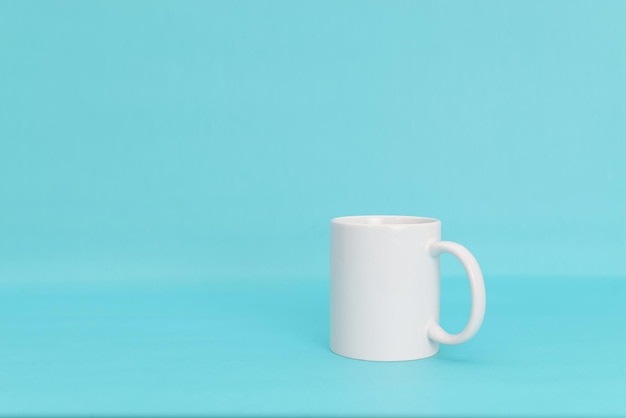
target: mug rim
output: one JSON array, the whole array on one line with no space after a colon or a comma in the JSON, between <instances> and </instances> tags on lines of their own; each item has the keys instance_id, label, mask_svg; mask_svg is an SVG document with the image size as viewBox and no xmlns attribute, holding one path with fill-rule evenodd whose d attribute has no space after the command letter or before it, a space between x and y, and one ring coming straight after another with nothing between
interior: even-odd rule
<instances>
[{"instance_id":1,"label":"mug rim","mask_svg":"<svg viewBox=\"0 0 626 418\"><path fill-rule=\"evenodd\" d=\"M331 220L331 224L368 227L412 227L424 225L429 225L442 222L439 219L427 217L400 215L357 215L355 216L348 216L336 217Z\"/></svg>"}]
</instances>

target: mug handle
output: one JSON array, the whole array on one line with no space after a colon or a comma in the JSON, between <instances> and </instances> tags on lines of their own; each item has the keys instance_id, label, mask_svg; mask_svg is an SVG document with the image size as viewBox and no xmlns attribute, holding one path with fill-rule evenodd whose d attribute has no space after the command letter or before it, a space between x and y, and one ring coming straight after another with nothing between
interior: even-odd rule
<instances>
[{"instance_id":1,"label":"mug handle","mask_svg":"<svg viewBox=\"0 0 626 418\"><path fill-rule=\"evenodd\" d=\"M484 318L486 303L486 295L483 277L479 264L469 250L458 243L446 241L440 241L430 244L429 249L431 256L436 257L445 252L452 254L459 259L463 265L467 274L469 280L472 300L471 307L470 316L466 326L459 334L450 334L443 329L438 323L432 322L428 328L428 335L430 339L443 344L459 344L467 341L475 335L481 326Z\"/></svg>"}]
</instances>

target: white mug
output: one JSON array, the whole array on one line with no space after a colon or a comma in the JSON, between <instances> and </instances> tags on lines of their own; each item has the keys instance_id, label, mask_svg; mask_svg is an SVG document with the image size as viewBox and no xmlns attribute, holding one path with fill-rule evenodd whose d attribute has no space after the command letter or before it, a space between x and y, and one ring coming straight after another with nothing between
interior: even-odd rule
<instances>
[{"instance_id":1,"label":"white mug","mask_svg":"<svg viewBox=\"0 0 626 418\"><path fill-rule=\"evenodd\" d=\"M351 358L375 361L401 361L425 358L438 353L439 343L460 344L473 337L480 327L484 318L486 299L483 277L477 261L465 247L453 242L441 241L441 221L432 218L405 216L352 216L336 218L331 221L331 299L330 348L334 353ZM470 283L472 302L469 320L464 330L457 334L448 334L439 324L440 288L439 255L444 252L455 255L464 265Z\"/></svg>"}]
</instances>

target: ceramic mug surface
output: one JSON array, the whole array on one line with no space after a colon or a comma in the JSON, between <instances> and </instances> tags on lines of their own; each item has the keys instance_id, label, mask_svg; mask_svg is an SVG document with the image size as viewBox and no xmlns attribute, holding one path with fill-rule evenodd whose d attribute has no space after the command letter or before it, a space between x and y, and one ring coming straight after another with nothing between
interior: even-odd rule
<instances>
[{"instance_id":1,"label":"ceramic mug surface","mask_svg":"<svg viewBox=\"0 0 626 418\"><path fill-rule=\"evenodd\" d=\"M378 361L396 361L420 359L436 354L440 344L459 344L471 338L481 326L485 312L486 294L481 270L473 255L463 246L453 242L441 241L441 222L433 218L406 216L348 216L331 220L331 300L330 349L337 354L356 359ZM469 279L472 298L472 306L469 320L464 330L457 334L449 334L439 326L440 287L439 256L443 251L455 255L463 264Z\"/></svg>"}]
</instances>

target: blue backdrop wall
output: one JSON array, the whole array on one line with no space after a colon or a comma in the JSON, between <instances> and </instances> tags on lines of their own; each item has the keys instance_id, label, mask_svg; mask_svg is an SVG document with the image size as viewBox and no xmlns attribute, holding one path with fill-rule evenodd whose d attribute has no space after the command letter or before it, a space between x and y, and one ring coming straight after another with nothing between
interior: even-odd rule
<instances>
[{"instance_id":1,"label":"blue backdrop wall","mask_svg":"<svg viewBox=\"0 0 626 418\"><path fill-rule=\"evenodd\" d=\"M77 2L0 2L0 276L15 279L215 278L242 275L253 277L283 276L326 278L329 219L336 216L355 214L403 214L442 218L445 238L463 243L477 255L487 276L626 276L626 2L533 1L527 2L288 2ZM459 274L459 267L450 261L443 268L447 275Z\"/></svg>"}]
</instances>

